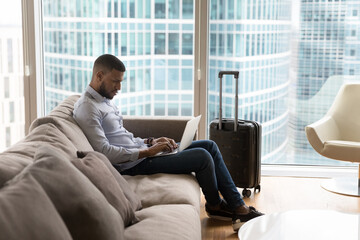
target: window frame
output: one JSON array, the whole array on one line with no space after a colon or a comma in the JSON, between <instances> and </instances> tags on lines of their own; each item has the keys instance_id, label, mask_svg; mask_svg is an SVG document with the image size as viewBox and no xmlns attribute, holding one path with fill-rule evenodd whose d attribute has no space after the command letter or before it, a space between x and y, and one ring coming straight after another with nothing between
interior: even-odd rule
<instances>
[{"instance_id":1,"label":"window frame","mask_svg":"<svg viewBox=\"0 0 360 240\"><path fill-rule=\"evenodd\" d=\"M23 55L24 77L24 94L25 104L24 108L25 112L25 134L28 134L31 123L37 118L43 116L45 111L43 91L44 89L43 70L42 63L43 59L42 46L42 27L41 23L42 21L41 0L22 0L23 45Z\"/></svg>"},{"instance_id":2,"label":"window frame","mask_svg":"<svg viewBox=\"0 0 360 240\"><path fill-rule=\"evenodd\" d=\"M42 48L43 41L42 10L41 0L22 0L23 20L23 39L24 53L24 82L25 114L25 128L27 133L32 121L39 117L44 116L45 112L44 89L44 71L42 62L44 58ZM203 9L208 9L208 1L195 0L194 18L195 24L194 45L194 74L193 78L194 82L194 115L203 115L199 125L198 135L201 140L207 137L207 65L208 58L207 53L208 39L207 41L208 27L208 11L200 11Z\"/></svg>"}]
</instances>

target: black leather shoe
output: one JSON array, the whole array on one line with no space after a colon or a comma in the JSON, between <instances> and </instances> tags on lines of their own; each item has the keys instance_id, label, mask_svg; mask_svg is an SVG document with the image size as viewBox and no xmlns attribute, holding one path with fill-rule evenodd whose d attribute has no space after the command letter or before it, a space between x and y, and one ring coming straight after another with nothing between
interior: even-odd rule
<instances>
[{"instance_id":1,"label":"black leather shoe","mask_svg":"<svg viewBox=\"0 0 360 240\"><path fill-rule=\"evenodd\" d=\"M246 214L237 214L233 216L232 223L233 229L234 231L238 231L243 224L248 221L254 218L264 215L264 214L256 210L254 207L250 206L250 212Z\"/></svg>"},{"instance_id":2,"label":"black leather shoe","mask_svg":"<svg viewBox=\"0 0 360 240\"><path fill-rule=\"evenodd\" d=\"M206 203L205 205L205 209L209 217L212 218L225 221L231 221L234 215L233 211L229 209L229 208L225 200L222 200L220 204L220 209L215 209L215 207L211 207L210 205Z\"/></svg>"}]
</instances>

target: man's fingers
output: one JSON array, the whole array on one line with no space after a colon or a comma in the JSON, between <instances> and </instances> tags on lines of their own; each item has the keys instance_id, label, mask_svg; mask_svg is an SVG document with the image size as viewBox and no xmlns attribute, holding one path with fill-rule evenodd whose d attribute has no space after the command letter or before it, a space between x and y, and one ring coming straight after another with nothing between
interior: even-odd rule
<instances>
[{"instance_id":1,"label":"man's fingers","mask_svg":"<svg viewBox=\"0 0 360 240\"><path fill-rule=\"evenodd\" d=\"M168 146L168 150L169 152L173 151L174 147L171 143L168 143L167 146Z\"/></svg>"},{"instance_id":2,"label":"man's fingers","mask_svg":"<svg viewBox=\"0 0 360 240\"><path fill-rule=\"evenodd\" d=\"M167 139L172 146L172 148L177 148L177 144L176 143L173 139L169 138L167 138Z\"/></svg>"},{"instance_id":3,"label":"man's fingers","mask_svg":"<svg viewBox=\"0 0 360 240\"><path fill-rule=\"evenodd\" d=\"M175 141L173 140L171 140L171 145L172 143L173 148L177 148L177 145Z\"/></svg>"},{"instance_id":4,"label":"man's fingers","mask_svg":"<svg viewBox=\"0 0 360 240\"><path fill-rule=\"evenodd\" d=\"M154 147L159 147L160 149L160 151L172 151L172 147L170 143L168 142L160 142L156 144L157 146L154 145Z\"/></svg>"},{"instance_id":5,"label":"man's fingers","mask_svg":"<svg viewBox=\"0 0 360 240\"><path fill-rule=\"evenodd\" d=\"M161 149L161 151L172 151L176 148L178 147L178 146L174 140L170 138L162 137L155 140L157 140L154 145L158 145Z\"/></svg>"},{"instance_id":6,"label":"man's fingers","mask_svg":"<svg viewBox=\"0 0 360 240\"><path fill-rule=\"evenodd\" d=\"M170 142L166 142L165 147L167 148L163 151L168 151L169 152L173 151L174 148L173 147L171 143Z\"/></svg>"}]
</instances>

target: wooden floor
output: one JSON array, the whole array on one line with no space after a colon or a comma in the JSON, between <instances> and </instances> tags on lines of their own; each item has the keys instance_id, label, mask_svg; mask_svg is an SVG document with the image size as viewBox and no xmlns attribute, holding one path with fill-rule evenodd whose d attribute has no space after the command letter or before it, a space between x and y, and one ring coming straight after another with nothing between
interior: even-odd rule
<instances>
[{"instance_id":1,"label":"wooden floor","mask_svg":"<svg viewBox=\"0 0 360 240\"><path fill-rule=\"evenodd\" d=\"M261 189L260 193L252 194L250 198L245 199L246 204L256 207L260 211L266 214L277 212L282 212L287 210L310 209L329 209L343 212L360 213L360 198L356 197L346 196L329 192L323 189L320 184L323 179L315 178L276 177L262 177L261 182ZM202 228L202 239L238 239L236 234L232 229L231 222L227 222L211 219L208 218L204 209L205 201L202 196L200 213Z\"/></svg>"}]
</instances>

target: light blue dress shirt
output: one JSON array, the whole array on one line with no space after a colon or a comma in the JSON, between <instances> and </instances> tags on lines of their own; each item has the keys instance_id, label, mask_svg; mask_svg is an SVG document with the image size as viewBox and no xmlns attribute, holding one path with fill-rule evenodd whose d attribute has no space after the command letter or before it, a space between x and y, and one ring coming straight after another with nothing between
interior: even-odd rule
<instances>
[{"instance_id":1,"label":"light blue dress shirt","mask_svg":"<svg viewBox=\"0 0 360 240\"><path fill-rule=\"evenodd\" d=\"M123 125L123 119L117 107L108 99L102 96L89 85L78 101L74 105L73 117L81 128L95 151L101 152L110 160L112 164L119 164L120 169L123 170L131 168L143 160L144 158L138 160L139 150L148 148L147 146L142 138L135 138L132 133L126 130Z\"/></svg>"}]
</instances>

